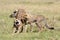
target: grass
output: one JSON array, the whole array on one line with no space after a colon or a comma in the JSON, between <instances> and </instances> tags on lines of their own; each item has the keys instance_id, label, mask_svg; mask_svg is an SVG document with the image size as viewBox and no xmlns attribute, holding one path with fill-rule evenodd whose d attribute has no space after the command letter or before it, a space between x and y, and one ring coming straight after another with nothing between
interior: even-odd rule
<instances>
[{"instance_id":1,"label":"grass","mask_svg":"<svg viewBox=\"0 0 60 40\"><path fill-rule=\"evenodd\" d=\"M15 0L0 0L0 40L60 40L60 1L58 0L31 0L33 1L29 0L17 0L19 1ZM48 21L48 24L53 26L53 28L54 26L56 30L51 30L53 31L46 29L44 29L44 31L40 33L36 32L31 32L24 33L24 32L13 36L11 35L12 31L12 28L14 19L9 18L9 16L12 12L13 13L14 10L19 8L24 8L25 9L27 13L29 13L37 15L44 15L47 19L48 17L47 23ZM33 27L33 30L35 31L39 29L37 27ZM59 29L59 30L58 31L58 29Z\"/></svg>"}]
</instances>

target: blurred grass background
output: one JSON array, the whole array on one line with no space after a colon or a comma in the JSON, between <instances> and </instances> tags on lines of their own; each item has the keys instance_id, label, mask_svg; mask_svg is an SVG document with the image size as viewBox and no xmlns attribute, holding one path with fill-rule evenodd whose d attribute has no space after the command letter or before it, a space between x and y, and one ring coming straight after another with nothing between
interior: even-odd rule
<instances>
[{"instance_id":1,"label":"blurred grass background","mask_svg":"<svg viewBox=\"0 0 60 40\"><path fill-rule=\"evenodd\" d=\"M13 13L14 10L20 8L21 8L25 9L27 13L29 13L37 15L43 15L47 18L49 19L47 20L49 25L53 26L54 27L56 28L54 29L59 29L60 27L60 0L0 0L0 40L60 40L60 30L51 30L53 31L49 30L46 30L46 29L42 32L41 33L35 32L30 33L32 32L22 33L21 33L17 35L12 36L11 34L12 32L12 28L14 19L9 18L9 16L12 12ZM33 27L33 28L35 31L39 29L35 29L38 27Z\"/></svg>"}]
</instances>

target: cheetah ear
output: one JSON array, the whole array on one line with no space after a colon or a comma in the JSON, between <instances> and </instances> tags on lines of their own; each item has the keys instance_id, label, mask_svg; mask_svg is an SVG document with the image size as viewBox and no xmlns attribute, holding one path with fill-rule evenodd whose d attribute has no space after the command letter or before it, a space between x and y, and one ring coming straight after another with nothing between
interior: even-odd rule
<instances>
[{"instance_id":1,"label":"cheetah ear","mask_svg":"<svg viewBox=\"0 0 60 40\"><path fill-rule=\"evenodd\" d=\"M25 18L27 18L27 15L24 15Z\"/></svg>"},{"instance_id":2,"label":"cheetah ear","mask_svg":"<svg viewBox=\"0 0 60 40\"><path fill-rule=\"evenodd\" d=\"M19 10L14 10L17 11Z\"/></svg>"},{"instance_id":3,"label":"cheetah ear","mask_svg":"<svg viewBox=\"0 0 60 40\"><path fill-rule=\"evenodd\" d=\"M12 13L15 13L19 10L16 10Z\"/></svg>"},{"instance_id":4,"label":"cheetah ear","mask_svg":"<svg viewBox=\"0 0 60 40\"><path fill-rule=\"evenodd\" d=\"M27 16L26 14L25 16Z\"/></svg>"}]
</instances>

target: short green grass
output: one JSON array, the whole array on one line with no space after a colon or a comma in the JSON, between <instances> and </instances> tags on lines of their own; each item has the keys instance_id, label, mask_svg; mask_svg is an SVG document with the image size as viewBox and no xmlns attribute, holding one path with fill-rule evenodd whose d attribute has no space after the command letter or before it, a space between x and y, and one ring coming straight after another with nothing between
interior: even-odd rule
<instances>
[{"instance_id":1,"label":"short green grass","mask_svg":"<svg viewBox=\"0 0 60 40\"><path fill-rule=\"evenodd\" d=\"M60 40L60 1L58 0L0 0L0 40ZM46 29L39 33L39 32L29 32L31 31L24 33L25 32L18 34L17 34L13 36L11 35L12 33L12 28L14 19L13 18L9 18L9 16L12 12L13 13L14 10L19 8L24 8L25 9L27 13L29 13L37 15L43 15L47 18L49 19L47 21L49 25L54 27L56 29L54 30L50 30ZM37 27L33 27L33 30L35 31L39 29ZM28 25L28 27L29 27L29 26ZM28 28L28 30L29 30L29 29Z\"/></svg>"}]
</instances>

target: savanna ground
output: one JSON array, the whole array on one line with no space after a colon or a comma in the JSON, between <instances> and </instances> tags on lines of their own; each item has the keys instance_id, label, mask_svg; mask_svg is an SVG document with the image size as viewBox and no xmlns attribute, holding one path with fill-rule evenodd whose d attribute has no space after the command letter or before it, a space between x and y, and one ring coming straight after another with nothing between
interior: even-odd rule
<instances>
[{"instance_id":1,"label":"savanna ground","mask_svg":"<svg viewBox=\"0 0 60 40\"><path fill-rule=\"evenodd\" d=\"M60 40L60 29L59 31L60 27L60 0L0 0L0 40ZM14 10L19 8L24 8L25 9L27 13L29 13L37 15L44 15L47 19L48 17L47 21L49 25L55 27L55 30L49 30L45 28L43 32L40 33L36 32L30 32L24 33L24 32L13 36L11 35L12 33L12 29L13 21L14 19L9 18L9 16L12 12L13 13ZM34 31L38 30L38 29L35 25L33 28ZM28 27L29 27L29 26L28 25Z\"/></svg>"}]
</instances>

